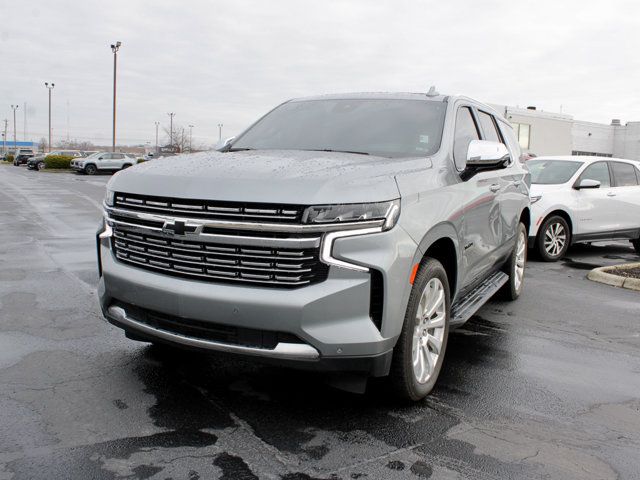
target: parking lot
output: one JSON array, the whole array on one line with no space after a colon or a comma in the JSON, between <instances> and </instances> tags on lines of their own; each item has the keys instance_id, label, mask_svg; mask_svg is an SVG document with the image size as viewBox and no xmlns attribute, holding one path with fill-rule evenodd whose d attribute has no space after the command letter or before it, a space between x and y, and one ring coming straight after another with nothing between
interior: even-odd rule
<instances>
[{"instance_id":1,"label":"parking lot","mask_svg":"<svg viewBox=\"0 0 640 480\"><path fill-rule=\"evenodd\" d=\"M31 172L23 168L0 165L0 480L53 478L254 479L468 478L473 479L520 478L605 479L639 477L640 463L640 297L637 292L609 287L585 279L590 268L638 260L629 243L573 247L562 262L550 264L532 260L527 267L525 292L514 303L490 302L464 327L452 333L443 373L435 390L426 401L408 407L387 397L383 383L372 385L367 395L351 395L326 386L319 375L268 366L221 355L211 356L160 349L127 340L120 330L104 322L96 300L95 234L108 175L86 176L65 173Z\"/></svg>"}]
</instances>

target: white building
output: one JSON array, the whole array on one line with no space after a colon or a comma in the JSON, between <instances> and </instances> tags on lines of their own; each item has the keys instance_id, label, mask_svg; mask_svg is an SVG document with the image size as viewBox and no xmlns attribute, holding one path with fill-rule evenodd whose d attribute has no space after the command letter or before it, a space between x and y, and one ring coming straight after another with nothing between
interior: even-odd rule
<instances>
[{"instance_id":1,"label":"white building","mask_svg":"<svg viewBox=\"0 0 640 480\"><path fill-rule=\"evenodd\" d=\"M629 122L624 125L618 120L614 119L610 124L602 124L575 120L572 115L540 111L533 107L523 108L493 105L514 125L523 152L538 155L593 155L640 160L640 122Z\"/></svg>"}]
</instances>

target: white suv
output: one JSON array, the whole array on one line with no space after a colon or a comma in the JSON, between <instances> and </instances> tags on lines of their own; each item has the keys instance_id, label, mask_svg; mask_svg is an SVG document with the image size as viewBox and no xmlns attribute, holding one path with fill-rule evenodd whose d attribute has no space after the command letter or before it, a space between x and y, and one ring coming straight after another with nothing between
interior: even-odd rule
<instances>
[{"instance_id":1,"label":"white suv","mask_svg":"<svg viewBox=\"0 0 640 480\"><path fill-rule=\"evenodd\" d=\"M529 247L535 247L544 261L556 261L564 256L569 246L574 243L629 239L640 254L640 164L634 161L614 158L583 156L558 156L554 157L539 157L526 163L531 172L532 186L531 190L532 220L529 235Z\"/></svg>"},{"instance_id":2,"label":"white suv","mask_svg":"<svg viewBox=\"0 0 640 480\"><path fill-rule=\"evenodd\" d=\"M137 159L126 154L117 152L97 152L85 158L77 158L71 162L71 168L77 171L91 175L95 174L99 171L113 171L127 168L137 163Z\"/></svg>"}]
</instances>

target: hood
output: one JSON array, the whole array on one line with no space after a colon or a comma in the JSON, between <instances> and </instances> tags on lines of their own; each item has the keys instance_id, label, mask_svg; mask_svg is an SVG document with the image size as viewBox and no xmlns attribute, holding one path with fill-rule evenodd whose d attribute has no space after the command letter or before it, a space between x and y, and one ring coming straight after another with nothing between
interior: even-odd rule
<instances>
[{"instance_id":1,"label":"hood","mask_svg":"<svg viewBox=\"0 0 640 480\"><path fill-rule=\"evenodd\" d=\"M562 190L566 190L570 188L570 184L567 183L563 184L532 184L530 190L530 196L542 195L543 194Z\"/></svg>"},{"instance_id":2,"label":"hood","mask_svg":"<svg viewBox=\"0 0 640 480\"><path fill-rule=\"evenodd\" d=\"M258 150L239 152L206 152L188 155L182 155L149 161L129 168L115 175L108 185L112 190L139 194L186 198L267 203L313 204L372 202L395 199L400 196L394 177L397 172L415 170L419 164L424 168L424 158L398 159L333 152L316 152L289 150Z\"/></svg>"}]
</instances>

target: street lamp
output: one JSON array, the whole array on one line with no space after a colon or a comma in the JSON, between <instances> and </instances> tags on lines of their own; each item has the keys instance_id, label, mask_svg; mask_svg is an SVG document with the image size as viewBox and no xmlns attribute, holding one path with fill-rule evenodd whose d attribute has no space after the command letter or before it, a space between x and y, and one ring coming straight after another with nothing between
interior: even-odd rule
<instances>
[{"instance_id":1,"label":"street lamp","mask_svg":"<svg viewBox=\"0 0 640 480\"><path fill-rule=\"evenodd\" d=\"M13 134L14 140L14 149L17 148L17 144L16 127L16 111L19 107L19 105L11 105L13 112L14 136Z\"/></svg>"},{"instance_id":2,"label":"street lamp","mask_svg":"<svg viewBox=\"0 0 640 480\"><path fill-rule=\"evenodd\" d=\"M219 132L219 141L223 140L222 139L222 130L223 124L221 123L218 124Z\"/></svg>"},{"instance_id":3,"label":"street lamp","mask_svg":"<svg viewBox=\"0 0 640 480\"><path fill-rule=\"evenodd\" d=\"M155 126L155 153L157 156L158 152L158 131L160 123L161 122L156 121L154 122Z\"/></svg>"},{"instance_id":4,"label":"street lamp","mask_svg":"<svg viewBox=\"0 0 640 480\"><path fill-rule=\"evenodd\" d=\"M52 133L51 120L52 93L52 91L55 85L53 82L50 86L48 82L45 82L45 86L48 90L48 108L49 106L48 115L49 128L48 143L48 151L51 152Z\"/></svg>"},{"instance_id":5,"label":"street lamp","mask_svg":"<svg viewBox=\"0 0 640 480\"><path fill-rule=\"evenodd\" d=\"M175 114L176 113L171 112L166 114L170 116L170 141L169 143L171 148L173 148L173 118Z\"/></svg>"},{"instance_id":6,"label":"street lamp","mask_svg":"<svg viewBox=\"0 0 640 480\"><path fill-rule=\"evenodd\" d=\"M195 125L188 125L189 129L189 150L190 154L192 150L192 130L194 126Z\"/></svg>"},{"instance_id":7,"label":"street lamp","mask_svg":"<svg viewBox=\"0 0 640 480\"><path fill-rule=\"evenodd\" d=\"M117 53L122 43L118 40L115 45L111 43L111 48L114 56L113 77L113 124L112 147L112 151L115 152L116 138L116 86L117 82L116 78L117 70Z\"/></svg>"}]
</instances>

